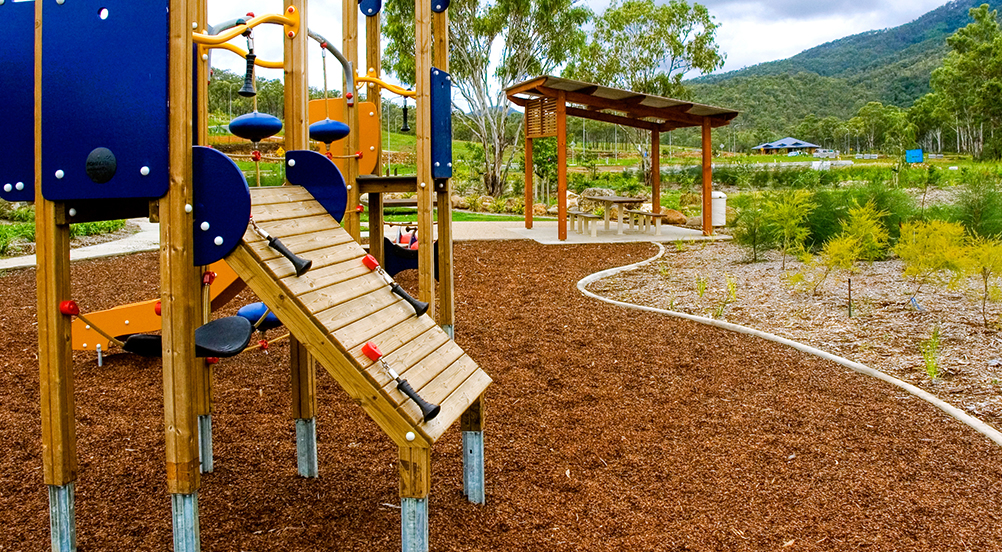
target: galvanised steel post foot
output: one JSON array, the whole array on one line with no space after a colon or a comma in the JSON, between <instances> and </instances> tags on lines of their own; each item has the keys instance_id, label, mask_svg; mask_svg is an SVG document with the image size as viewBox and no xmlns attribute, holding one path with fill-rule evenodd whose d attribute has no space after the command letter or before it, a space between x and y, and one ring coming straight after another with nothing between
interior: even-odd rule
<instances>
[{"instance_id":1,"label":"galvanised steel post foot","mask_svg":"<svg viewBox=\"0 0 1002 552\"><path fill-rule=\"evenodd\" d=\"M308 478L314 478L318 477L318 468L316 434L316 418L308 419L296 419L296 431L297 453L298 472L300 476Z\"/></svg>"},{"instance_id":2,"label":"galvanised steel post foot","mask_svg":"<svg viewBox=\"0 0 1002 552\"><path fill-rule=\"evenodd\" d=\"M428 498L401 498L401 552L427 552L429 547Z\"/></svg>"},{"instance_id":3,"label":"galvanised steel post foot","mask_svg":"<svg viewBox=\"0 0 1002 552\"><path fill-rule=\"evenodd\" d=\"M171 494L173 529L174 552L200 552L200 537L198 507L198 496L196 492L189 494Z\"/></svg>"},{"instance_id":4,"label":"galvanised steel post foot","mask_svg":"<svg viewBox=\"0 0 1002 552\"><path fill-rule=\"evenodd\" d=\"M483 431L462 431L463 449L463 483L464 493L467 497L469 502L477 504L485 504L484 442Z\"/></svg>"},{"instance_id":5,"label":"galvanised steel post foot","mask_svg":"<svg viewBox=\"0 0 1002 552\"><path fill-rule=\"evenodd\" d=\"M53 552L73 552L77 551L75 520L75 499L74 482L63 485L48 485L49 497L51 546Z\"/></svg>"},{"instance_id":6,"label":"galvanised steel post foot","mask_svg":"<svg viewBox=\"0 0 1002 552\"><path fill-rule=\"evenodd\" d=\"M212 417L209 413L208 415L202 415L198 416L199 440L200 469L202 473L211 473L213 469L212 421Z\"/></svg>"}]
</instances>

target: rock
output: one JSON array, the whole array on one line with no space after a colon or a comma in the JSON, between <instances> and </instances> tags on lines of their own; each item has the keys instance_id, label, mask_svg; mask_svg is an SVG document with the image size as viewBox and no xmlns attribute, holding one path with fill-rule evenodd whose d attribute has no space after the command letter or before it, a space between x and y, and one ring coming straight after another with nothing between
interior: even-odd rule
<instances>
[{"instance_id":1,"label":"rock","mask_svg":"<svg viewBox=\"0 0 1002 552\"><path fill-rule=\"evenodd\" d=\"M483 212L489 212L491 207L493 203L493 199L489 196L482 196L479 200L479 206L478 211Z\"/></svg>"},{"instance_id":2,"label":"rock","mask_svg":"<svg viewBox=\"0 0 1002 552\"><path fill-rule=\"evenodd\" d=\"M546 210L546 214L548 215L557 216L558 214L558 207L559 206L555 205Z\"/></svg>"},{"instance_id":3,"label":"rock","mask_svg":"<svg viewBox=\"0 0 1002 552\"><path fill-rule=\"evenodd\" d=\"M588 188L583 191L578 202L578 207L581 211L590 212L594 211L595 209L604 207L604 205L584 198L583 196L614 196L615 192L611 189L599 188Z\"/></svg>"},{"instance_id":4,"label":"rock","mask_svg":"<svg viewBox=\"0 0 1002 552\"><path fill-rule=\"evenodd\" d=\"M452 195L451 197L452 209L459 209L468 210L470 206L468 201L464 197L457 195Z\"/></svg>"},{"instance_id":5,"label":"rock","mask_svg":"<svg viewBox=\"0 0 1002 552\"><path fill-rule=\"evenodd\" d=\"M543 216L547 214L547 210L545 204L539 203L533 204L533 214L536 216Z\"/></svg>"},{"instance_id":6,"label":"rock","mask_svg":"<svg viewBox=\"0 0 1002 552\"><path fill-rule=\"evenodd\" d=\"M686 226L693 227L702 228L702 218L698 216L693 216L687 218Z\"/></svg>"},{"instance_id":7,"label":"rock","mask_svg":"<svg viewBox=\"0 0 1002 552\"><path fill-rule=\"evenodd\" d=\"M671 225L682 226L686 225L688 222L687 217L680 212L676 210L670 209L662 211L665 216L664 222Z\"/></svg>"}]
</instances>

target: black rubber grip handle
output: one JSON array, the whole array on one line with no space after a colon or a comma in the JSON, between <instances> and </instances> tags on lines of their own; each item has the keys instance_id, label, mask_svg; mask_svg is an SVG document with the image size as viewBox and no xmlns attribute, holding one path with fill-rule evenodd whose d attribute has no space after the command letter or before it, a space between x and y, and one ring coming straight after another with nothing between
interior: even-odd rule
<instances>
[{"instance_id":1,"label":"black rubber grip handle","mask_svg":"<svg viewBox=\"0 0 1002 552\"><path fill-rule=\"evenodd\" d=\"M293 253L277 238L273 237L269 237L268 240L269 246L276 250L289 260L293 265L295 269L297 277L307 272L312 267L312 261L297 256Z\"/></svg>"},{"instance_id":2,"label":"black rubber grip handle","mask_svg":"<svg viewBox=\"0 0 1002 552\"><path fill-rule=\"evenodd\" d=\"M397 388L417 404L423 413L424 422L428 422L435 418L441 410L440 406L429 403L421 398L405 379L399 378L397 381Z\"/></svg>"},{"instance_id":3,"label":"black rubber grip handle","mask_svg":"<svg viewBox=\"0 0 1002 552\"><path fill-rule=\"evenodd\" d=\"M398 283L394 282L391 285L392 291L407 302L414 308L415 312L418 317L426 313L429 307L429 303L422 302L409 295Z\"/></svg>"},{"instance_id":4,"label":"black rubber grip handle","mask_svg":"<svg viewBox=\"0 0 1002 552\"><path fill-rule=\"evenodd\" d=\"M251 53L246 54L246 66L245 81L243 87L238 91L238 95L245 97L252 97L256 95L256 90L254 84L254 67L256 58L256 54Z\"/></svg>"}]
</instances>

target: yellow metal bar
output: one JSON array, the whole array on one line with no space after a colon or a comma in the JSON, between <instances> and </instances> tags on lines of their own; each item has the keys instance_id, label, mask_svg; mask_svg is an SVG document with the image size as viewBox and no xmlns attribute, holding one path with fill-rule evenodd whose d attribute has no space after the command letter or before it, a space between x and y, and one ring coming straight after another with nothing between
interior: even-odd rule
<instances>
[{"instance_id":1,"label":"yellow metal bar","mask_svg":"<svg viewBox=\"0 0 1002 552\"><path fill-rule=\"evenodd\" d=\"M400 96L408 97L412 98L416 96L416 91L404 89L405 88L388 83L370 73L365 76L355 76L356 83L374 83Z\"/></svg>"},{"instance_id":2,"label":"yellow metal bar","mask_svg":"<svg viewBox=\"0 0 1002 552\"><path fill-rule=\"evenodd\" d=\"M230 43L221 43L223 44L203 46L201 47L205 49L224 49L232 52L246 59L248 52ZM284 68L284 61L269 61L258 58L255 61L255 65L272 69L280 69Z\"/></svg>"},{"instance_id":3,"label":"yellow metal bar","mask_svg":"<svg viewBox=\"0 0 1002 552\"><path fill-rule=\"evenodd\" d=\"M285 27L286 34L291 33L293 37L299 34L300 20L298 11L293 7L286 8L285 15L273 14L264 15L250 19L245 24L236 26L218 35L210 35L202 33L192 33L193 41L198 44L213 45L219 45L239 36L248 30L264 23L281 24Z\"/></svg>"}]
</instances>

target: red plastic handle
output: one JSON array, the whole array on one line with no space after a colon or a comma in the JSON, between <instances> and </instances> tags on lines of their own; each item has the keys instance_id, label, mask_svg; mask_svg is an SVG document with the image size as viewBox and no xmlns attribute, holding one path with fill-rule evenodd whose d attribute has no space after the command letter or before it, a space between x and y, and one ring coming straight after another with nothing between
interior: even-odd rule
<instances>
[{"instance_id":1,"label":"red plastic handle","mask_svg":"<svg viewBox=\"0 0 1002 552\"><path fill-rule=\"evenodd\" d=\"M161 301L157 301L154 308L156 316L162 316L162 312Z\"/></svg>"},{"instance_id":2,"label":"red plastic handle","mask_svg":"<svg viewBox=\"0 0 1002 552\"><path fill-rule=\"evenodd\" d=\"M68 300L60 302L59 309L62 314L70 316L78 315L80 312L79 306L72 300Z\"/></svg>"},{"instance_id":3,"label":"red plastic handle","mask_svg":"<svg viewBox=\"0 0 1002 552\"><path fill-rule=\"evenodd\" d=\"M382 353L374 343L370 341L363 345L362 351L370 360L374 361L378 361L382 357Z\"/></svg>"},{"instance_id":4,"label":"red plastic handle","mask_svg":"<svg viewBox=\"0 0 1002 552\"><path fill-rule=\"evenodd\" d=\"M362 261L364 265L370 270L376 270L379 266L379 264L375 257L371 255L366 255Z\"/></svg>"}]
</instances>

